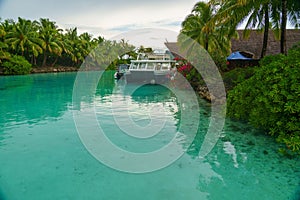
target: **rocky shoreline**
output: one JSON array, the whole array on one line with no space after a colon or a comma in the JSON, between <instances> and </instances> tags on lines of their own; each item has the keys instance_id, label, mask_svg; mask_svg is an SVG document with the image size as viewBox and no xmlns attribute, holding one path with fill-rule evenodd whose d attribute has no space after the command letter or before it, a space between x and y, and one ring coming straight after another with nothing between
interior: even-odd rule
<instances>
[{"instance_id":1,"label":"rocky shoreline","mask_svg":"<svg viewBox=\"0 0 300 200\"><path fill-rule=\"evenodd\" d=\"M54 67L33 67L31 71L31 74L42 73L51 73L68 72L75 72L81 70L77 67L71 67L61 66L58 66ZM209 102L213 102L218 101L222 102L223 101L222 99L220 100L215 97L212 95L210 93L207 87L208 86L198 86L196 89L197 93L201 96L200 97L208 101ZM0 67L0 75L4 75L3 72Z\"/></svg>"},{"instance_id":2,"label":"rocky shoreline","mask_svg":"<svg viewBox=\"0 0 300 200\"><path fill-rule=\"evenodd\" d=\"M61 66L57 66L55 67L33 67L30 73L30 74L41 73L49 73L66 72L75 72L79 70L79 68L77 67L71 67ZM0 67L0 76L4 76L5 75L2 67Z\"/></svg>"},{"instance_id":3,"label":"rocky shoreline","mask_svg":"<svg viewBox=\"0 0 300 200\"><path fill-rule=\"evenodd\" d=\"M207 87L208 86L198 86L197 89L198 94L203 98L208 101L211 102L214 100L214 97L211 96Z\"/></svg>"},{"instance_id":4,"label":"rocky shoreline","mask_svg":"<svg viewBox=\"0 0 300 200\"><path fill-rule=\"evenodd\" d=\"M61 66L57 66L55 67L33 67L31 71L32 74L37 73L48 73L65 72L75 72L79 70L79 68L77 67L69 67Z\"/></svg>"},{"instance_id":5,"label":"rocky shoreline","mask_svg":"<svg viewBox=\"0 0 300 200\"><path fill-rule=\"evenodd\" d=\"M212 102L220 104L224 104L226 101L226 97L216 97L210 93L208 87L206 86L200 86L202 85L198 86L196 90L200 96L201 97L209 102Z\"/></svg>"}]
</instances>

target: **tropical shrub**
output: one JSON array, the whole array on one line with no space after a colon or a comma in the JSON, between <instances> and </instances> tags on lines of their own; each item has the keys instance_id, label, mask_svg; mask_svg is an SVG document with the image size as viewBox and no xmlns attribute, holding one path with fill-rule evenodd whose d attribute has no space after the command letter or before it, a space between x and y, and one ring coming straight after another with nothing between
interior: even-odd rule
<instances>
[{"instance_id":1,"label":"tropical shrub","mask_svg":"<svg viewBox=\"0 0 300 200\"><path fill-rule=\"evenodd\" d=\"M248 67L246 68L236 68L230 71L223 73L222 77L227 90L229 90L233 88L240 83L251 77L254 73L256 68L254 67Z\"/></svg>"},{"instance_id":2,"label":"tropical shrub","mask_svg":"<svg viewBox=\"0 0 300 200\"><path fill-rule=\"evenodd\" d=\"M191 85L193 87L196 89L199 85L203 85L205 84L203 80L201 75L194 66L191 65L191 63L184 59L176 58L173 59L176 60L179 65L177 67L177 71L182 74Z\"/></svg>"},{"instance_id":3,"label":"tropical shrub","mask_svg":"<svg viewBox=\"0 0 300 200\"><path fill-rule=\"evenodd\" d=\"M189 76L191 71L192 67L190 63L186 63L186 64L181 65L183 66L178 67L178 71L183 74L184 77Z\"/></svg>"},{"instance_id":4,"label":"tropical shrub","mask_svg":"<svg viewBox=\"0 0 300 200\"><path fill-rule=\"evenodd\" d=\"M9 75L16 75L29 74L32 68L32 66L24 57L15 55L8 60L2 63L4 74Z\"/></svg>"},{"instance_id":5,"label":"tropical shrub","mask_svg":"<svg viewBox=\"0 0 300 200\"><path fill-rule=\"evenodd\" d=\"M287 56L283 55L269 56L265 57L260 63L260 67L255 70L255 74L250 78L239 84L232 90L228 93L228 113L231 117L248 121L255 126L265 129L270 134L276 137L278 141L285 144L287 148L285 152L300 152L300 89L299 85L300 81L300 48L295 48L290 50Z\"/></svg>"},{"instance_id":6,"label":"tropical shrub","mask_svg":"<svg viewBox=\"0 0 300 200\"><path fill-rule=\"evenodd\" d=\"M211 56L216 65L219 70L219 71L224 72L228 70L227 68L226 61L227 63L226 57L219 53L220 52L215 51L215 52L210 53Z\"/></svg>"}]
</instances>

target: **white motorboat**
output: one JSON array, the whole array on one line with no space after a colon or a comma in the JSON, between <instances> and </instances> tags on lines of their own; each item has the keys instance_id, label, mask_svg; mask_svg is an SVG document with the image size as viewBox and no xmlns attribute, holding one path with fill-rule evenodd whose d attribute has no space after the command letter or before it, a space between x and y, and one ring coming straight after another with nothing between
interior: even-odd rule
<instances>
[{"instance_id":1,"label":"white motorboat","mask_svg":"<svg viewBox=\"0 0 300 200\"><path fill-rule=\"evenodd\" d=\"M174 75L174 70L172 70L175 66L175 61L171 60L171 56L170 54L162 53L149 53L147 54L139 54L136 60L132 60L129 69L126 71L125 76L127 83L133 83L156 84L162 84L168 82Z\"/></svg>"}]
</instances>

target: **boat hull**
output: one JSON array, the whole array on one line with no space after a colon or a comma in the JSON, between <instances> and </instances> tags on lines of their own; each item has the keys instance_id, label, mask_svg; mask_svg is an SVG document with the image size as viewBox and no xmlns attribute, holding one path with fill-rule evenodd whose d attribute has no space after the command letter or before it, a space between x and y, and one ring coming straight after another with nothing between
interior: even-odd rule
<instances>
[{"instance_id":1,"label":"boat hull","mask_svg":"<svg viewBox=\"0 0 300 200\"><path fill-rule=\"evenodd\" d=\"M161 72L157 73L154 71L132 71L125 73L126 82L129 83L134 83L153 84L163 84L169 81L170 79L170 75L169 71Z\"/></svg>"}]
</instances>

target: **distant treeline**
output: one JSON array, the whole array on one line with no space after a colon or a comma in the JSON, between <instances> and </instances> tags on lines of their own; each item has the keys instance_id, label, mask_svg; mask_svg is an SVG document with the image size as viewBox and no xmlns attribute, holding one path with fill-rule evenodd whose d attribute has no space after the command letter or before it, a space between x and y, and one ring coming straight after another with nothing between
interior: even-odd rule
<instances>
[{"instance_id":1,"label":"distant treeline","mask_svg":"<svg viewBox=\"0 0 300 200\"><path fill-rule=\"evenodd\" d=\"M97 65L101 65L113 62L120 55L124 52L132 51L135 47L129 44L125 40L115 41L105 40L102 36L94 37L86 32L78 34L77 28L72 28L64 30L60 29L56 24L56 22L42 18L38 21L33 21L19 17L17 23L13 20L9 19L0 22L0 66L5 68L10 67L19 63L26 65L43 67L59 65L62 66L81 66L86 57L89 55L89 59L85 64L97 67ZM94 50L93 54L90 54L92 50Z\"/></svg>"}]
</instances>

